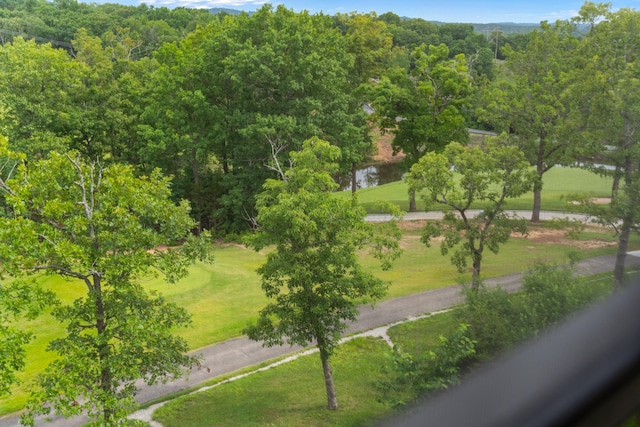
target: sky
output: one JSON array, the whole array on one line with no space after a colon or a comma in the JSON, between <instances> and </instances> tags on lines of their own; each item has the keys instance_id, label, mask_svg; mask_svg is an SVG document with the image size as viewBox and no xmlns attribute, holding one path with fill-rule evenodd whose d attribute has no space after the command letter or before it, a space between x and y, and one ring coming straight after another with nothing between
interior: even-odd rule
<instances>
[{"instance_id":1,"label":"sky","mask_svg":"<svg viewBox=\"0 0 640 427\"><path fill-rule=\"evenodd\" d=\"M390 11L398 15L413 18L421 18L432 21L471 23L495 23L499 22L538 23L544 20L551 22L561 19L568 19L575 16L584 2L583 0L538 0L534 1L498 0L395 0L327 0L323 1L301 0L275 0L271 1L261 0L81 0L86 2L99 3L116 3L136 6L143 2L151 6L172 8L180 6L198 8L228 8L249 11L254 11L266 3L281 4L297 12L304 10L314 13L322 12L330 15L355 11L362 13L373 11L380 14ZM610 0L614 11L620 8L640 9L640 0ZM597 3L605 0L592 0Z\"/></svg>"}]
</instances>

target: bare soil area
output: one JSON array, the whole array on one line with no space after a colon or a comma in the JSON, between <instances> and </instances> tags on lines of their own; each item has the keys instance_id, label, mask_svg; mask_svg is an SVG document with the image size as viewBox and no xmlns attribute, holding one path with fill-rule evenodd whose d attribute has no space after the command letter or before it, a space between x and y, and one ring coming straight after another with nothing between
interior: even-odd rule
<instances>
[{"instance_id":1,"label":"bare soil area","mask_svg":"<svg viewBox=\"0 0 640 427\"><path fill-rule=\"evenodd\" d=\"M559 244L574 247L580 249L593 249L610 246L615 246L616 242L612 240L596 239L577 240L569 237L568 233L572 230L568 228L558 229L547 228L540 226L530 225L527 236L516 234L511 237L515 239L526 239L534 243L543 245L548 244ZM409 231L420 230L425 226L426 221L422 220L404 221L399 222L399 227L403 230ZM602 227L588 226L584 231L592 231L603 232ZM411 240L420 239L419 235L405 235L402 239L407 241ZM534 250L536 246L531 246L530 249Z\"/></svg>"},{"instance_id":2,"label":"bare soil area","mask_svg":"<svg viewBox=\"0 0 640 427\"><path fill-rule=\"evenodd\" d=\"M578 240L568 237L566 234L572 230L566 229L552 229L540 227L530 227L526 237L516 235L515 238L525 238L530 241L542 244L560 244L575 247L581 249L594 249L611 246L615 246L616 242L611 240L597 239ZM597 227L587 227L586 231L601 231L604 229Z\"/></svg>"},{"instance_id":3,"label":"bare soil area","mask_svg":"<svg viewBox=\"0 0 640 427\"><path fill-rule=\"evenodd\" d=\"M377 147L377 153L373 157L373 162L385 164L390 163L396 163L404 159L405 155L401 152L395 155L393 153L392 142L394 135L388 132L383 134L375 127L371 132L373 140Z\"/></svg>"}]
</instances>

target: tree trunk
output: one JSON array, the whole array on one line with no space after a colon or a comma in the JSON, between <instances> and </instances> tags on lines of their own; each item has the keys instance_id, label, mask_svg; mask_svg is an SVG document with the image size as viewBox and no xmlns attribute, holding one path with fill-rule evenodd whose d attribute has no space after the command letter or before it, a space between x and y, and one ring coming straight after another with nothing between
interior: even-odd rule
<instances>
[{"instance_id":1,"label":"tree trunk","mask_svg":"<svg viewBox=\"0 0 640 427\"><path fill-rule=\"evenodd\" d=\"M537 149L536 162L536 170L537 176L535 181L533 190L534 194L534 201L532 211L531 223L536 223L540 222L541 198L541 193L543 186L543 175L545 171L544 162L544 156L546 144L544 136L540 136L539 144Z\"/></svg>"},{"instance_id":2,"label":"tree trunk","mask_svg":"<svg viewBox=\"0 0 640 427\"><path fill-rule=\"evenodd\" d=\"M541 199L541 188L537 188L535 189L534 190L534 200L532 212L531 222L536 223L540 222Z\"/></svg>"},{"instance_id":3,"label":"tree trunk","mask_svg":"<svg viewBox=\"0 0 640 427\"><path fill-rule=\"evenodd\" d=\"M355 162L353 162L351 168L351 190L353 194L355 194L357 190L357 176L356 178L357 166Z\"/></svg>"},{"instance_id":4,"label":"tree trunk","mask_svg":"<svg viewBox=\"0 0 640 427\"><path fill-rule=\"evenodd\" d=\"M105 396L109 396L113 394L112 383L112 374L109 365L110 350L109 343L99 340L98 355L100 362L100 377L99 386ZM105 333L107 327L106 318L106 314L103 301L101 287L101 276L94 273L93 278L96 308L96 331L99 337ZM105 401L102 401L102 407L103 425L110 425L114 414L113 408Z\"/></svg>"},{"instance_id":5,"label":"tree trunk","mask_svg":"<svg viewBox=\"0 0 640 427\"><path fill-rule=\"evenodd\" d=\"M472 290L476 292L478 291L480 284L480 277L481 263L482 257L481 253L473 253L473 259L472 282Z\"/></svg>"},{"instance_id":6,"label":"tree trunk","mask_svg":"<svg viewBox=\"0 0 640 427\"><path fill-rule=\"evenodd\" d=\"M200 189L199 173L199 169L197 157L197 152L196 148L192 148L192 156L191 163L193 176L194 192L196 208L197 209L193 209L197 212L197 236L202 232L202 195Z\"/></svg>"},{"instance_id":7,"label":"tree trunk","mask_svg":"<svg viewBox=\"0 0 640 427\"><path fill-rule=\"evenodd\" d=\"M411 212L416 212L417 210L416 195L415 190L411 190L413 191L410 191L409 210Z\"/></svg>"},{"instance_id":8,"label":"tree trunk","mask_svg":"<svg viewBox=\"0 0 640 427\"><path fill-rule=\"evenodd\" d=\"M631 223L628 218L624 218L619 237L619 241L614 270L614 279L616 287L622 287L624 284L624 273L626 256L631 228Z\"/></svg>"},{"instance_id":9,"label":"tree trunk","mask_svg":"<svg viewBox=\"0 0 640 427\"><path fill-rule=\"evenodd\" d=\"M324 351L320 350L320 352L323 370L324 375L326 392L327 396L327 409L332 410L338 409L338 403L333 380L332 374L331 367L329 363L329 357Z\"/></svg>"},{"instance_id":10,"label":"tree trunk","mask_svg":"<svg viewBox=\"0 0 640 427\"><path fill-rule=\"evenodd\" d=\"M621 169L619 165L616 165L615 171L613 177L613 181L611 195L611 200L614 201L618 194L621 176Z\"/></svg>"},{"instance_id":11,"label":"tree trunk","mask_svg":"<svg viewBox=\"0 0 640 427\"><path fill-rule=\"evenodd\" d=\"M626 254L631 230L634 224L633 221L634 214L633 210L637 208L639 195L632 188L635 163L631 152L633 132L630 119L624 116L624 124L625 136L619 149L624 150L623 170L625 186L624 190L626 191L629 198L628 205L622 218L622 224L619 236L619 243L616 258L616 264L614 268L614 280L617 287L621 287L625 283L624 272L626 258Z\"/></svg>"}]
</instances>

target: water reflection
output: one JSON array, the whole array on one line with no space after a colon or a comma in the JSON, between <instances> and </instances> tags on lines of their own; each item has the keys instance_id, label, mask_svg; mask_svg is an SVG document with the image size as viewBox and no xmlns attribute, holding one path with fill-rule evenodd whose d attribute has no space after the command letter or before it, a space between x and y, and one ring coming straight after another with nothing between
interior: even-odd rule
<instances>
[{"instance_id":1,"label":"water reflection","mask_svg":"<svg viewBox=\"0 0 640 427\"><path fill-rule=\"evenodd\" d=\"M379 165L374 165L364 168L356 170L356 179L358 184L358 188L364 188L377 186L401 180L403 176L403 172L398 164L381 164ZM351 188L351 175L346 175L337 177L336 180L340 185L341 190L346 190Z\"/></svg>"}]
</instances>

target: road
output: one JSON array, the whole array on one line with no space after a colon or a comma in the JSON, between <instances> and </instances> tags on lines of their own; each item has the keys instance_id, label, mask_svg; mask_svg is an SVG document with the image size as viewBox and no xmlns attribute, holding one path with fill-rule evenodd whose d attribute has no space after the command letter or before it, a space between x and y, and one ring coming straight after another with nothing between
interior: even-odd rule
<instances>
[{"instance_id":1,"label":"road","mask_svg":"<svg viewBox=\"0 0 640 427\"><path fill-rule=\"evenodd\" d=\"M180 379L169 383L152 386L141 384L136 400L142 404L170 394L194 387L207 380L292 353L301 348L288 346L263 348L260 343L254 342L245 337L239 337L195 351L203 357L202 368L192 371L187 379ZM373 309L369 306L361 306L359 320L349 325L348 334L366 331L428 313L445 309L461 302L460 286L452 286L380 302ZM608 255L582 260L576 265L576 270L579 274L588 275L612 271L615 264L615 255ZM60 417L53 417L50 423L41 418L36 421L36 426L65 427L81 426L88 421L84 416L66 420ZM485 283L490 286L498 284L508 290L516 290L520 285L522 274L519 273L486 280ZM640 267L640 251L629 253L627 260L627 267ZM19 427L18 417L5 417L0 420L0 427ZM423 219L423 214L411 219Z\"/></svg>"}]
</instances>

